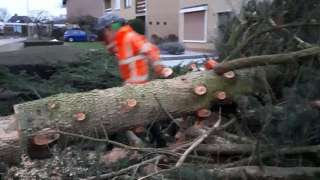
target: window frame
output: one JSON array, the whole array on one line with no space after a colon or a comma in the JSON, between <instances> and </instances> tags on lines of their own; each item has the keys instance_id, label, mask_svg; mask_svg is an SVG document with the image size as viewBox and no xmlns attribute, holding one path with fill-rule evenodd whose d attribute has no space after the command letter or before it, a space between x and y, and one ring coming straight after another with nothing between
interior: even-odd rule
<instances>
[{"instance_id":1,"label":"window frame","mask_svg":"<svg viewBox=\"0 0 320 180\"><path fill-rule=\"evenodd\" d=\"M104 0L105 10L105 12L111 12L112 10L112 4L111 0ZM110 5L108 8L106 5L107 3L105 2L109 1Z\"/></svg>"},{"instance_id":2,"label":"window frame","mask_svg":"<svg viewBox=\"0 0 320 180\"><path fill-rule=\"evenodd\" d=\"M113 9L118 11L119 10L121 9L121 0L113 0L114 4L114 5ZM116 6L117 4L118 6L119 7Z\"/></svg>"},{"instance_id":3,"label":"window frame","mask_svg":"<svg viewBox=\"0 0 320 180\"><path fill-rule=\"evenodd\" d=\"M204 39L202 40L191 40L185 39L185 35L184 30L185 32L184 25L184 21L183 24L183 42L190 43L206 43L208 42L207 38L208 28L208 6L206 5L203 6L193 7L188 8L184 8L180 10L180 14L183 16L183 20L185 18L185 14L189 13L198 12L204 11Z\"/></svg>"},{"instance_id":4,"label":"window frame","mask_svg":"<svg viewBox=\"0 0 320 180\"><path fill-rule=\"evenodd\" d=\"M133 1L131 0L124 0L124 8L127 9L134 7L133 6Z\"/></svg>"}]
</instances>

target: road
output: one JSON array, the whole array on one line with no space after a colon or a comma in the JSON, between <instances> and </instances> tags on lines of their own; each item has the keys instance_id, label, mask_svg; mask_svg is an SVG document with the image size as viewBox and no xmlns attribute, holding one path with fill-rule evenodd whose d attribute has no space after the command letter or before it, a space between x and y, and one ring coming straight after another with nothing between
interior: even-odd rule
<instances>
[{"instance_id":1,"label":"road","mask_svg":"<svg viewBox=\"0 0 320 180\"><path fill-rule=\"evenodd\" d=\"M7 38L3 39L0 39L0 52L16 51L17 50L23 47L23 43L21 43L27 39L25 38Z\"/></svg>"},{"instance_id":2,"label":"road","mask_svg":"<svg viewBox=\"0 0 320 180\"><path fill-rule=\"evenodd\" d=\"M26 38L6 38L4 39L0 39L0 46L1 46L14 43L21 42L26 40Z\"/></svg>"}]
</instances>

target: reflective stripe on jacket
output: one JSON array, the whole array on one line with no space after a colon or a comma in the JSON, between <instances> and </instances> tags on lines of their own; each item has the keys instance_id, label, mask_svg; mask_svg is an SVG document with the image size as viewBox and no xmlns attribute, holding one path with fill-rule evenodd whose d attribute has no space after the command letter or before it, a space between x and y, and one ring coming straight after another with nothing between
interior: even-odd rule
<instances>
[{"instance_id":1,"label":"reflective stripe on jacket","mask_svg":"<svg viewBox=\"0 0 320 180\"><path fill-rule=\"evenodd\" d=\"M149 62L147 61L150 60L150 62L154 67L159 66L160 58L160 52L158 48L149 42L147 41L145 37L137 33L129 26L124 26L117 32L114 44L115 44L117 51L117 55L119 66L121 76L125 83L132 83L134 84L139 83L143 83L147 82L149 73L148 66Z\"/></svg>"}]
</instances>

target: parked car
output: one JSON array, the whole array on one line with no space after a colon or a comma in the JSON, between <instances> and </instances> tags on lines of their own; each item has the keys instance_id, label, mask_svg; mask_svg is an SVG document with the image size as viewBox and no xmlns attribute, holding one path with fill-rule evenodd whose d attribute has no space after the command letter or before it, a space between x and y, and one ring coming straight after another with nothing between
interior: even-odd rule
<instances>
[{"instance_id":1,"label":"parked car","mask_svg":"<svg viewBox=\"0 0 320 180\"><path fill-rule=\"evenodd\" d=\"M98 35L93 34L89 34L84 31L77 29L71 29L73 30L69 30L65 31L64 36L64 40L70 42L77 42L92 41L96 41L98 37L96 36Z\"/></svg>"}]
</instances>

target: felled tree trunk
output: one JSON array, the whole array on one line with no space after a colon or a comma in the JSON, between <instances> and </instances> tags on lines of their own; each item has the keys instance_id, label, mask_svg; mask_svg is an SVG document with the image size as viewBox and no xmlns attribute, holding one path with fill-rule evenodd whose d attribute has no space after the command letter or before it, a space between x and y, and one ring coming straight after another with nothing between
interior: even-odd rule
<instances>
[{"instance_id":1,"label":"felled tree trunk","mask_svg":"<svg viewBox=\"0 0 320 180\"><path fill-rule=\"evenodd\" d=\"M196 114L197 110L208 109L211 103L219 101L214 96L217 91L224 91L230 98L253 91L249 78L246 76L239 75L236 80L230 80L220 76L214 75L213 72L200 72L190 74L173 79L167 80L158 80L142 85L131 85L103 90L96 90L86 93L66 94L62 94L39 100L17 105L14 107L17 120L18 120L22 138L37 136L37 133L47 128L68 132L90 135L97 132L104 133L112 133L133 128L140 125L145 125L153 121L168 120L168 112L174 117L180 117L187 114ZM194 87L201 85L206 86L207 90L206 94L199 96L194 93Z\"/></svg>"},{"instance_id":2,"label":"felled tree trunk","mask_svg":"<svg viewBox=\"0 0 320 180\"><path fill-rule=\"evenodd\" d=\"M218 103L225 99L232 99L238 96L253 92L259 84L255 78L256 71L246 70L236 71L236 76L232 78L221 75L228 71L248 67L272 64L286 63L292 61L298 61L305 57L316 55L320 53L320 48L312 48L288 54L273 55L249 58L237 60L221 64L215 70L220 76L211 71L192 73L172 79L166 80L157 80L141 85L131 85L103 90L96 90L84 93L66 94L61 94L43 99L22 104L14 105L15 117L18 123L18 127L21 149L27 150L30 142L39 145L45 145L59 138L59 132L69 132L89 135L99 133L112 133L133 128L137 126L144 125L155 121L166 120L169 113L174 117L179 117L190 114L200 114L197 112L208 112L207 115L210 114L207 110L212 103ZM201 93L195 91L197 86L201 86ZM223 99L218 95L223 94ZM251 59L254 65L250 64Z\"/></svg>"},{"instance_id":3,"label":"felled tree trunk","mask_svg":"<svg viewBox=\"0 0 320 180\"><path fill-rule=\"evenodd\" d=\"M20 158L20 150L21 152L19 141L18 131L14 130L11 130L10 127L11 124L14 123L14 117L10 116L7 117L3 118L0 118L0 162L7 162L12 163L18 161L16 160Z\"/></svg>"}]
</instances>

